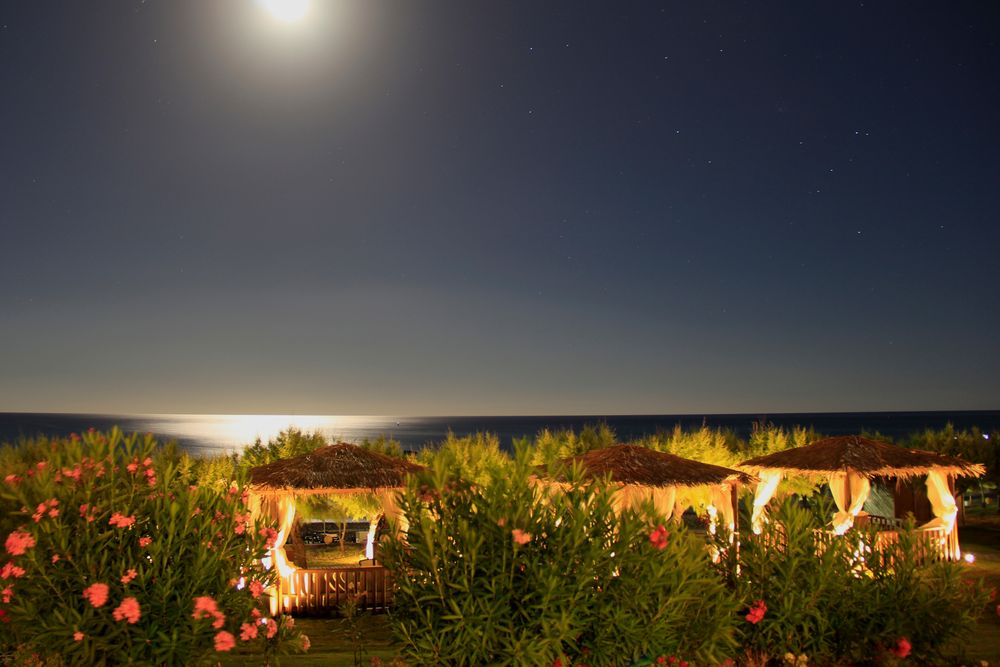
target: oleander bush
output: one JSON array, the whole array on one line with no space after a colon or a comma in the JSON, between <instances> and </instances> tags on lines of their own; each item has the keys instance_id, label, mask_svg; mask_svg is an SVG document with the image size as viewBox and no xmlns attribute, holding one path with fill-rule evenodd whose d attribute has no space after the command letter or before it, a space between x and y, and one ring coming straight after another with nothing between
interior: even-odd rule
<instances>
[{"instance_id":1,"label":"oleander bush","mask_svg":"<svg viewBox=\"0 0 1000 667\"><path fill-rule=\"evenodd\" d=\"M391 621L405 660L411 664L490 665L554 664L627 665L643 657L669 657L712 664L734 654L737 603L712 566L704 540L689 535L683 527L672 524L663 529L651 507L614 514L608 485L574 482L567 490L551 492L530 482L530 453L521 451L512 465L476 484L456 477L444 460L436 460L428 472L414 477L399 502L410 523L404 539L390 539L385 556L398 585Z\"/></svg>"},{"instance_id":2,"label":"oleander bush","mask_svg":"<svg viewBox=\"0 0 1000 667\"><path fill-rule=\"evenodd\" d=\"M720 567L743 601L740 628L740 644L745 656L756 663L785 656L806 656L810 665L865 663L875 658L894 660L909 658L919 664L941 664L943 646L970 633L989 596L981 583L962 581L962 563L921 561L919 543L912 524L899 532L899 542L876 550L874 532L855 529L838 538L823 529L828 510L811 511L792 498L775 509L760 535L744 535L738 554L730 549Z\"/></svg>"},{"instance_id":3,"label":"oleander bush","mask_svg":"<svg viewBox=\"0 0 1000 667\"><path fill-rule=\"evenodd\" d=\"M251 520L240 476L222 485L194 484L189 460L170 447L160 447L152 436L125 436L117 429L107 433L92 432L64 439L36 439L0 448L0 532L5 541L0 579L0 645L15 662L26 656L50 664L123 664L190 665L222 652L244 648L268 655L307 642L296 634L287 618L269 618L263 593L273 577L259 565L267 544L276 534L273 527Z\"/></svg>"}]
</instances>

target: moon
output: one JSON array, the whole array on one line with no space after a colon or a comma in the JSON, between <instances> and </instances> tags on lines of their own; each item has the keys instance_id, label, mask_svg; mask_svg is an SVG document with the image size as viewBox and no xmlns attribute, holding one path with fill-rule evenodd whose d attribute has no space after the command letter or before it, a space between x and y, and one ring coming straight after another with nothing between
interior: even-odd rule
<instances>
[{"instance_id":1,"label":"moon","mask_svg":"<svg viewBox=\"0 0 1000 667\"><path fill-rule=\"evenodd\" d=\"M308 12L311 2L310 0L258 0L259 4L265 8L274 18L286 23L292 23L300 21Z\"/></svg>"}]
</instances>

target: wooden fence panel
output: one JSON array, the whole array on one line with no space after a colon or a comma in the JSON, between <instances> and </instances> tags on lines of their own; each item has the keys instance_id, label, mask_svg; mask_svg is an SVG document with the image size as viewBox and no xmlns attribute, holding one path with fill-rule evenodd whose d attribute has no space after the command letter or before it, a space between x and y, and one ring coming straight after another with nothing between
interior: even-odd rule
<instances>
[{"instance_id":1,"label":"wooden fence panel","mask_svg":"<svg viewBox=\"0 0 1000 667\"><path fill-rule=\"evenodd\" d=\"M358 609L371 611L388 609L392 601L391 578L385 566L375 566L315 569L297 569L289 578L282 577L276 590L279 601L279 611L286 613L321 614L334 612L352 597L357 597Z\"/></svg>"}]
</instances>

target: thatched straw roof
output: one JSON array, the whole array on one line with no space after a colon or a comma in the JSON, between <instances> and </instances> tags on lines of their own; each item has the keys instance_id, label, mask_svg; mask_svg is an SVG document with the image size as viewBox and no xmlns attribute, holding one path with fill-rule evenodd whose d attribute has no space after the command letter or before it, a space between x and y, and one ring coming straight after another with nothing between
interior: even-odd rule
<instances>
[{"instance_id":1,"label":"thatched straw roof","mask_svg":"<svg viewBox=\"0 0 1000 667\"><path fill-rule=\"evenodd\" d=\"M564 459L558 462L560 469L555 475L557 481L565 481L568 469L575 464L582 465L585 475L592 478L610 476L612 481L627 485L640 485L654 487L676 486L689 487L724 483L737 481L747 483L752 481L751 476L741 471L696 461L634 445L612 445L577 456Z\"/></svg>"},{"instance_id":2,"label":"thatched straw roof","mask_svg":"<svg viewBox=\"0 0 1000 667\"><path fill-rule=\"evenodd\" d=\"M887 477L906 478L925 475L935 469L946 474L964 476L979 476L985 473L984 466L967 462L958 458L926 451L908 449L858 436L840 436L822 439L812 444L751 459L740 464L739 468L755 473L765 470L776 470L786 473L825 476L832 472L851 470L865 477Z\"/></svg>"},{"instance_id":3,"label":"thatched straw roof","mask_svg":"<svg viewBox=\"0 0 1000 667\"><path fill-rule=\"evenodd\" d=\"M256 492L262 494L288 492L298 494L352 492L403 487L406 475L423 469L423 467L405 460L384 455L352 444L338 443L317 449L310 453L278 461L253 468L250 472L251 484Z\"/></svg>"}]
</instances>

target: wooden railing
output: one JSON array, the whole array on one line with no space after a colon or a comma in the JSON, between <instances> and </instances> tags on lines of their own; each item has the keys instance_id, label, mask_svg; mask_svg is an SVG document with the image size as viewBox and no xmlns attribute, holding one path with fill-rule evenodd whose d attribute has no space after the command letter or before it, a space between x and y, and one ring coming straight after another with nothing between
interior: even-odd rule
<instances>
[{"instance_id":1,"label":"wooden railing","mask_svg":"<svg viewBox=\"0 0 1000 667\"><path fill-rule=\"evenodd\" d=\"M913 537L912 546L913 554L919 562L943 560L958 561L961 556L958 540L957 526L949 535L944 528L915 528L912 533ZM864 529L874 527L874 544L870 544L876 551L889 552L899 542L900 534L904 529L901 521L894 519L887 519L879 517L858 517L863 520L855 523L855 528ZM850 539L858 533L852 529L839 538L830 530L816 531L817 549L823 550L828 543L835 539Z\"/></svg>"},{"instance_id":2,"label":"wooden railing","mask_svg":"<svg viewBox=\"0 0 1000 667\"><path fill-rule=\"evenodd\" d=\"M356 597L359 610L384 610L392 603L392 584L390 575L385 567L376 565L359 567L344 567L320 569L298 569L288 577L281 577L276 591L279 603L279 611L283 613L318 614L333 612L352 597Z\"/></svg>"},{"instance_id":3,"label":"wooden railing","mask_svg":"<svg viewBox=\"0 0 1000 667\"><path fill-rule=\"evenodd\" d=\"M948 534L944 528L933 528L921 529L917 528L913 533L915 540L914 547L918 561L928 561L943 560L956 561L960 559L960 553L957 534L957 529ZM875 533L875 549L884 549L899 541L899 530L883 530Z\"/></svg>"}]
</instances>

